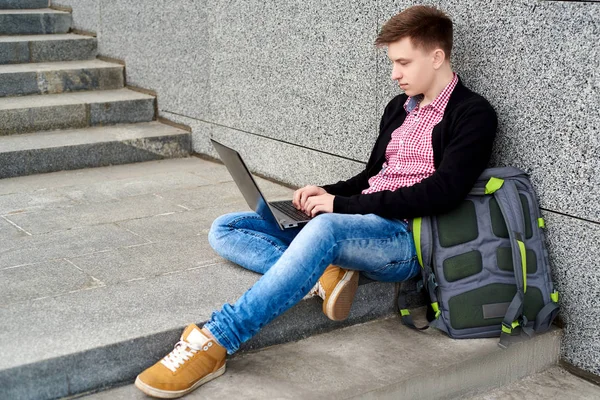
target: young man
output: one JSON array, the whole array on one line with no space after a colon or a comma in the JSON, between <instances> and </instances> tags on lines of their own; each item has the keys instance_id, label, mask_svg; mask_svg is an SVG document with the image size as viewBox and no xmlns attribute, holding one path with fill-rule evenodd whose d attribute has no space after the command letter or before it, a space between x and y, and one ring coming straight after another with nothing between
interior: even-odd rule
<instances>
[{"instance_id":1,"label":"young man","mask_svg":"<svg viewBox=\"0 0 600 400\"><path fill-rule=\"evenodd\" d=\"M497 123L496 113L485 99L464 86L451 68L450 59L453 37L452 21L443 13L432 7L414 6L393 17L383 27L374 44L387 47L388 56L393 63L392 77L404 92L392 99L386 107L379 128L379 134L365 170L351 179L322 187L306 186L294 192L294 205L314 218L301 229L282 231L253 212L232 213L219 217L213 222L209 237L210 244L220 255L246 268L264 274L234 305L226 304L200 329L193 324L188 326L172 352L137 377L136 386L149 395L167 398L179 397L224 373L226 355L233 353L265 325L308 295L318 295L323 298L323 312L334 321L347 318L357 286L359 271L371 279L390 282L404 281L419 273L415 247L406 219L449 211L460 203L489 162Z\"/></svg>"}]
</instances>

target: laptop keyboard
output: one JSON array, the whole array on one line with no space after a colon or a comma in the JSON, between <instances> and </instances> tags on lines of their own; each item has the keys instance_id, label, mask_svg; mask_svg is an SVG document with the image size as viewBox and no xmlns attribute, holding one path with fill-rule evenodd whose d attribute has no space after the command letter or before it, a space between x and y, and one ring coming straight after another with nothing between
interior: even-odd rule
<instances>
[{"instance_id":1,"label":"laptop keyboard","mask_svg":"<svg viewBox=\"0 0 600 400\"><path fill-rule=\"evenodd\" d=\"M269 204L286 215L297 221L302 221L312 219L308 215L303 212L296 209L293 205L292 201L281 201L277 202L270 202Z\"/></svg>"}]
</instances>

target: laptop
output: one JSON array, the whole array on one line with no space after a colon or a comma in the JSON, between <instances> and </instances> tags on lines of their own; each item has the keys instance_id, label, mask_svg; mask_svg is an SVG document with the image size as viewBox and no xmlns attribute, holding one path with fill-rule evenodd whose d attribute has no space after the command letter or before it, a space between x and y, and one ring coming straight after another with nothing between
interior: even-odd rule
<instances>
[{"instance_id":1,"label":"laptop","mask_svg":"<svg viewBox=\"0 0 600 400\"><path fill-rule=\"evenodd\" d=\"M296 209L291 200L268 202L263 195L248 169L240 154L235 150L227 146L212 139L210 139L213 146L214 146L249 206L252 209L264 219L276 223L282 230L299 227L309 222L312 218L301 211Z\"/></svg>"}]
</instances>

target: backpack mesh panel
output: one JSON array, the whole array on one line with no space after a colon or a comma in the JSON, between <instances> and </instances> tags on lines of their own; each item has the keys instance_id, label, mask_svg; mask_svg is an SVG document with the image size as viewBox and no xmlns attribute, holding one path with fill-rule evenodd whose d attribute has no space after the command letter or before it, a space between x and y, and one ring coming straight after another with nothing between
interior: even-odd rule
<instances>
[{"instance_id":1,"label":"backpack mesh panel","mask_svg":"<svg viewBox=\"0 0 600 400\"><path fill-rule=\"evenodd\" d=\"M475 240L478 236L477 220L474 203L469 200L465 200L460 206L446 214L437 217L439 243L443 247L449 247Z\"/></svg>"},{"instance_id":2,"label":"backpack mesh panel","mask_svg":"<svg viewBox=\"0 0 600 400\"><path fill-rule=\"evenodd\" d=\"M448 282L452 282L474 275L482 271L483 267L482 256L480 252L476 250L470 252L458 255L444 260L443 265L444 276Z\"/></svg>"},{"instance_id":3,"label":"backpack mesh panel","mask_svg":"<svg viewBox=\"0 0 600 400\"><path fill-rule=\"evenodd\" d=\"M485 326L497 325L502 323L503 318L491 318L485 319L483 315L483 304L510 303L516 293L516 285L495 283L463 293L453 297L449 300L448 304L450 311L450 323L453 329L460 329ZM528 287L525 294L524 309L524 315L530 320L535 320L537 313L544 304L541 291L535 287Z\"/></svg>"}]
</instances>

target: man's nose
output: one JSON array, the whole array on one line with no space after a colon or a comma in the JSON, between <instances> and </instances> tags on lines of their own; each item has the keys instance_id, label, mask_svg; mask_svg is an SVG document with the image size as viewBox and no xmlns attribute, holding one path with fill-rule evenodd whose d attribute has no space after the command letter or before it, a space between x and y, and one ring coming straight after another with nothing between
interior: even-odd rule
<instances>
[{"instance_id":1,"label":"man's nose","mask_svg":"<svg viewBox=\"0 0 600 400\"><path fill-rule=\"evenodd\" d=\"M394 67L392 70L391 79L396 81L400 79L402 77L400 71L399 71Z\"/></svg>"}]
</instances>

